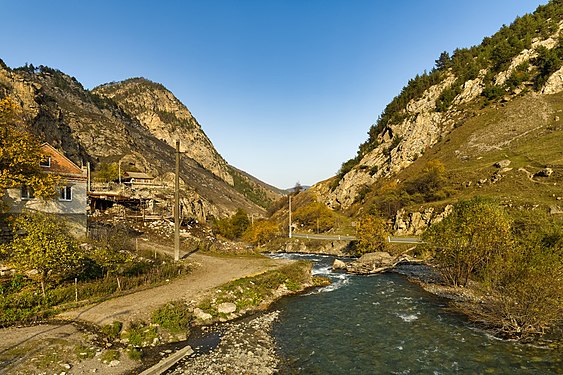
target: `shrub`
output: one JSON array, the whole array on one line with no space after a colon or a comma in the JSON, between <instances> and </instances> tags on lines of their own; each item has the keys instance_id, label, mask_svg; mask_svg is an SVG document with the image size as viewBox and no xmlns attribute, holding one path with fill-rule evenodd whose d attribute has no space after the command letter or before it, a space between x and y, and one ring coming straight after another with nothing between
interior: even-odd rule
<instances>
[{"instance_id":1,"label":"shrub","mask_svg":"<svg viewBox=\"0 0 563 375\"><path fill-rule=\"evenodd\" d=\"M179 333L187 331L192 320L192 316L189 308L184 301L172 301L154 311L151 318L152 323L157 324L172 333Z\"/></svg>"},{"instance_id":2,"label":"shrub","mask_svg":"<svg viewBox=\"0 0 563 375\"><path fill-rule=\"evenodd\" d=\"M467 201L462 201L456 204L452 213L442 221L432 226L425 232L423 237L428 247L434 250L435 260L444 278L451 284L457 286L465 286L471 276L481 276L490 262L509 247L512 242L511 231L511 222L505 211L495 203L478 198Z\"/></svg>"},{"instance_id":3,"label":"shrub","mask_svg":"<svg viewBox=\"0 0 563 375\"><path fill-rule=\"evenodd\" d=\"M243 236L243 240L252 244L257 245L262 245L269 242L280 235L281 233L279 226L275 223L267 220L259 220L250 226L245 232Z\"/></svg>"},{"instance_id":4,"label":"shrub","mask_svg":"<svg viewBox=\"0 0 563 375\"><path fill-rule=\"evenodd\" d=\"M356 255L360 255L366 253L380 251L384 251L386 247L386 236L385 223L383 219L377 216L368 214L360 218L357 224L356 231L357 240L356 247Z\"/></svg>"}]
</instances>

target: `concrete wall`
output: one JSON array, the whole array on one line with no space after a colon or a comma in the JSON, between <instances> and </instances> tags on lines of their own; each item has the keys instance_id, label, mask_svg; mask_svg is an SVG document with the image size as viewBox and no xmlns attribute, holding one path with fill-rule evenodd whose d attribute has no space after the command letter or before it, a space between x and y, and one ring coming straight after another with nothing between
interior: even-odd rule
<instances>
[{"instance_id":1,"label":"concrete wall","mask_svg":"<svg viewBox=\"0 0 563 375\"><path fill-rule=\"evenodd\" d=\"M21 200L21 189L8 189L2 200L9 206L9 213L14 214L22 213L24 210L44 212L64 216L68 221L69 229L72 234L77 237L82 237L86 235L88 202L87 201L87 190L86 181L69 181L65 184L72 186L72 201L61 201L58 196L48 199L37 198Z\"/></svg>"}]
</instances>

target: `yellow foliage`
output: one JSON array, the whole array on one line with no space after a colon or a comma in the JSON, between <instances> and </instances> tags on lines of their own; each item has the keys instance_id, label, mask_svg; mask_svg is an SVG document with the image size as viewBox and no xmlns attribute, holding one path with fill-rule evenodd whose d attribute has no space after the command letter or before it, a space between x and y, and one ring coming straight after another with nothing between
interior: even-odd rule
<instances>
[{"instance_id":1,"label":"yellow foliage","mask_svg":"<svg viewBox=\"0 0 563 375\"><path fill-rule=\"evenodd\" d=\"M266 243L272 240L280 235L281 233L279 226L275 223L267 220L260 220L251 225L245 232L243 236L243 240L252 244L257 245L261 245Z\"/></svg>"},{"instance_id":2,"label":"yellow foliage","mask_svg":"<svg viewBox=\"0 0 563 375\"><path fill-rule=\"evenodd\" d=\"M358 254L380 251L384 251L386 247L385 239L387 234L385 228L385 221L380 217L372 215L365 215L359 219L356 229L357 243L356 248Z\"/></svg>"},{"instance_id":3,"label":"yellow foliage","mask_svg":"<svg viewBox=\"0 0 563 375\"><path fill-rule=\"evenodd\" d=\"M55 184L59 181L55 175L43 173L39 165L44 156L41 151L41 144L29 133L25 131L21 115L21 109L9 98L0 99L0 190L4 191L4 189L26 185L33 188L36 196L41 197L51 196L55 194Z\"/></svg>"}]
</instances>

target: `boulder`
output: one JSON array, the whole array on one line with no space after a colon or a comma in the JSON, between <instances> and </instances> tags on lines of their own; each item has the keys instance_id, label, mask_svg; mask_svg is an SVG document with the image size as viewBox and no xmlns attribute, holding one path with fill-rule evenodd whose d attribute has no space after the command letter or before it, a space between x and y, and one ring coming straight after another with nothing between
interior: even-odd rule
<instances>
[{"instance_id":1,"label":"boulder","mask_svg":"<svg viewBox=\"0 0 563 375\"><path fill-rule=\"evenodd\" d=\"M388 253L386 252L374 252L372 253L368 253L364 254L359 258L358 262L367 263L387 263L394 259L394 257Z\"/></svg>"},{"instance_id":2,"label":"boulder","mask_svg":"<svg viewBox=\"0 0 563 375\"><path fill-rule=\"evenodd\" d=\"M511 161L507 159L506 159L499 161L494 164L495 167L500 168L504 168L508 167L511 163Z\"/></svg>"},{"instance_id":3,"label":"boulder","mask_svg":"<svg viewBox=\"0 0 563 375\"><path fill-rule=\"evenodd\" d=\"M198 308L195 308L194 311L194 317L195 315L196 319L199 319L204 322L212 319L212 315L204 312L204 311Z\"/></svg>"},{"instance_id":4,"label":"boulder","mask_svg":"<svg viewBox=\"0 0 563 375\"><path fill-rule=\"evenodd\" d=\"M237 308L235 304L230 302L226 302L219 304L217 307L217 311L222 314L230 314L235 312Z\"/></svg>"},{"instance_id":5,"label":"boulder","mask_svg":"<svg viewBox=\"0 0 563 375\"><path fill-rule=\"evenodd\" d=\"M333 263L332 268L334 270L345 270L346 268L346 263L338 259L335 259Z\"/></svg>"},{"instance_id":6,"label":"boulder","mask_svg":"<svg viewBox=\"0 0 563 375\"><path fill-rule=\"evenodd\" d=\"M550 168L545 168L539 171L534 174L534 177L549 177L553 174L553 170Z\"/></svg>"}]
</instances>

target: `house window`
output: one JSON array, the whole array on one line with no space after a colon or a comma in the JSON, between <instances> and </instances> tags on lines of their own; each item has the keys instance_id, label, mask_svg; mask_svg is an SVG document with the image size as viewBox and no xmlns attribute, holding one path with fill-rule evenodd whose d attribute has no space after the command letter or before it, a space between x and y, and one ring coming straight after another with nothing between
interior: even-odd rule
<instances>
[{"instance_id":1,"label":"house window","mask_svg":"<svg viewBox=\"0 0 563 375\"><path fill-rule=\"evenodd\" d=\"M41 167L51 167L51 157L46 157L42 159L39 164L40 164Z\"/></svg>"},{"instance_id":2,"label":"house window","mask_svg":"<svg viewBox=\"0 0 563 375\"><path fill-rule=\"evenodd\" d=\"M59 200L62 201L71 201L72 199L72 187L70 186L65 186L60 188L60 195Z\"/></svg>"},{"instance_id":3,"label":"house window","mask_svg":"<svg viewBox=\"0 0 563 375\"><path fill-rule=\"evenodd\" d=\"M21 188L21 199L23 200L27 200L35 198L34 188L33 190L33 188L29 186L23 185Z\"/></svg>"}]
</instances>

